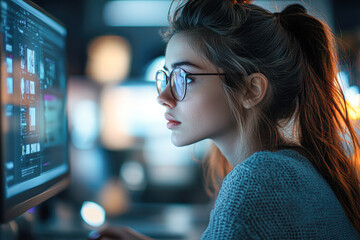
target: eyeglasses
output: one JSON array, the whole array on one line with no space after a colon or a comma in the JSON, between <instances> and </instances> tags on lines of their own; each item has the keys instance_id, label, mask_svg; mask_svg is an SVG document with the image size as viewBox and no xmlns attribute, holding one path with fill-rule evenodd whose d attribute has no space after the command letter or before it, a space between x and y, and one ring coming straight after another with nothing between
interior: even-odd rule
<instances>
[{"instance_id":1,"label":"eyeglasses","mask_svg":"<svg viewBox=\"0 0 360 240\"><path fill-rule=\"evenodd\" d=\"M170 89L173 97L178 101L182 101L185 97L187 89L187 84L192 81L187 77L191 76L200 75L224 75L226 74L218 73L187 73L184 69L180 68L176 68L171 71L170 76L171 77L168 77L165 71L161 70L157 71L155 78L156 80L156 85L159 96L165 89L167 84L170 82Z\"/></svg>"}]
</instances>

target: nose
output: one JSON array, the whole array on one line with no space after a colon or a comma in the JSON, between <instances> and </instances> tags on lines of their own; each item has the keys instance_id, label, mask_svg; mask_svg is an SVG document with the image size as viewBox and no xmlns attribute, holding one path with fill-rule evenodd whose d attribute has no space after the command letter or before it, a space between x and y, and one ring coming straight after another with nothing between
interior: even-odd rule
<instances>
[{"instance_id":1,"label":"nose","mask_svg":"<svg viewBox=\"0 0 360 240\"><path fill-rule=\"evenodd\" d=\"M170 87L168 84L165 89L161 92L157 98L158 103L163 106L166 107L170 108L174 108L176 106L177 102L173 97L171 93Z\"/></svg>"}]
</instances>

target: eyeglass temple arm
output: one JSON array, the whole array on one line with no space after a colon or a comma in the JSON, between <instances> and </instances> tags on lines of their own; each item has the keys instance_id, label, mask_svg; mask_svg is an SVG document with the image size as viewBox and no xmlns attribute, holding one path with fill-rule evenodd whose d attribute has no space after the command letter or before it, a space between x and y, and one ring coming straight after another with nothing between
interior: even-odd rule
<instances>
[{"instance_id":1,"label":"eyeglass temple arm","mask_svg":"<svg viewBox=\"0 0 360 240\"><path fill-rule=\"evenodd\" d=\"M187 73L188 76L195 75L227 75L224 73Z\"/></svg>"}]
</instances>

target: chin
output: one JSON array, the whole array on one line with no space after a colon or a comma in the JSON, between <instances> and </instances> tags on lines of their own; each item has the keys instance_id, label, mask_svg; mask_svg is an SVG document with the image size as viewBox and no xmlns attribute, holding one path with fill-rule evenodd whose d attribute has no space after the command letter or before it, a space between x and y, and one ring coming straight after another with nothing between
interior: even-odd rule
<instances>
[{"instance_id":1,"label":"chin","mask_svg":"<svg viewBox=\"0 0 360 240\"><path fill-rule=\"evenodd\" d=\"M187 139L183 137L175 135L176 134L172 134L171 137L171 141L174 146L179 147L187 146L193 144L202 140L204 139Z\"/></svg>"},{"instance_id":2,"label":"chin","mask_svg":"<svg viewBox=\"0 0 360 240\"><path fill-rule=\"evenodd\" d=\"M174 139L172 136L171 140L172 144L177 147L181 147L186 146L190 144L192 143L183 142L185 141L179 141L178 139Z\"/></svg>"}]
</instances>

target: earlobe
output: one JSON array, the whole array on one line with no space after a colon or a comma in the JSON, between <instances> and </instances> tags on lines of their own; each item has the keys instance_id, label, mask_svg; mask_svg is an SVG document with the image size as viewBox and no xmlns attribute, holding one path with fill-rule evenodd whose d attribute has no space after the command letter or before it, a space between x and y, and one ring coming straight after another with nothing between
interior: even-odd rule
<instances>
[{"instance_id":1,"label":"earlobe","mask_svg":"<svg viewBox=\"0 0 360 240\"><path fill-rule=\"evenodd\" d=\"M268 80L265 75L264 75L260 73L253 73L247 77L247 81L249 82L249 86L245 94L244 93L243 107L247 109L249 109L255 106L262 101L266 94L268 86Z\"/></svg>"},{"instance_id":2,"label":"earlobe","mask_svg":"<svg viewBox=\"0 0 360 240\"><path fill-rule=\"evenodd\" d=\"M245 100L244 99L243 106L245 109L249 109L253 106L252 105L249 101Z\"/></svg>"}]
</instances>

